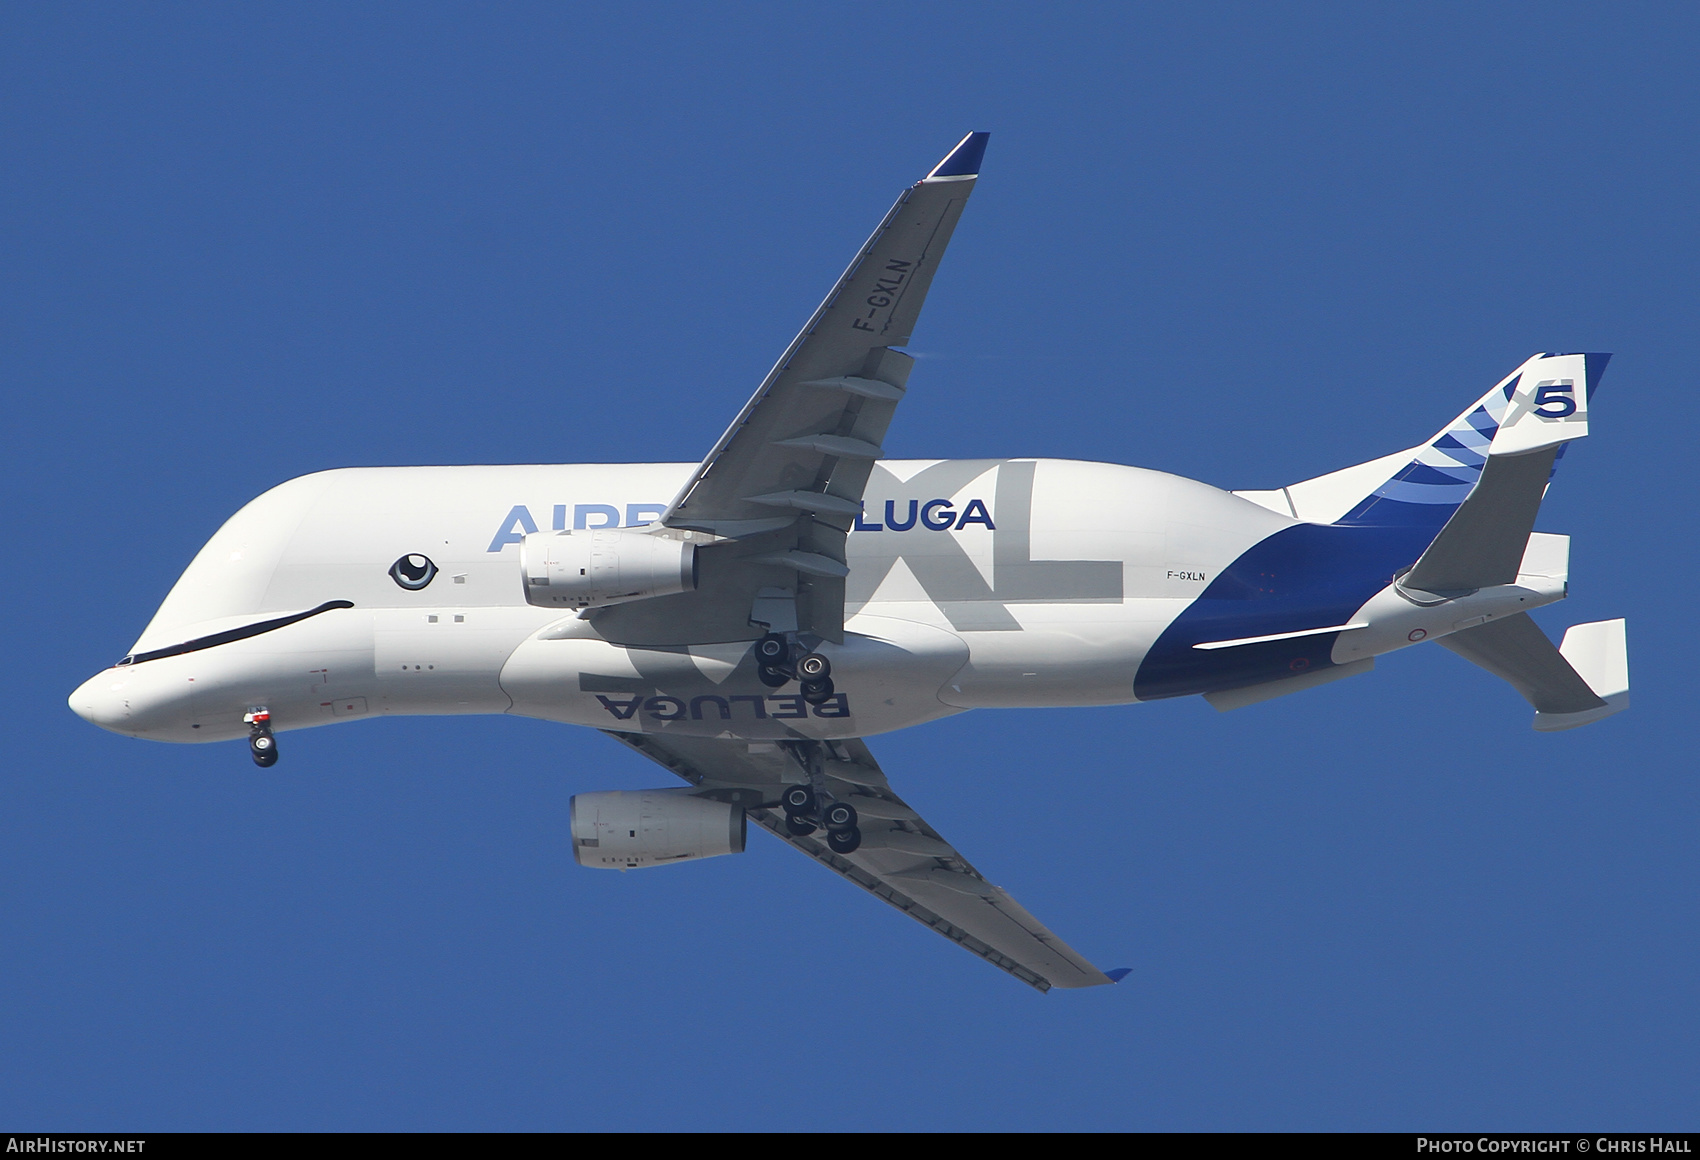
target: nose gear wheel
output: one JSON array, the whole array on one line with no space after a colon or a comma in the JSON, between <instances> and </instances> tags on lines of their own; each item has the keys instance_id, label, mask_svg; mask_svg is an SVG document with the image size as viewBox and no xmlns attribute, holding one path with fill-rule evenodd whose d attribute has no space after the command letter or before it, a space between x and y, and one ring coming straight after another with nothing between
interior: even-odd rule
<instances>
[{"instance_id":1,"label":"nose gear wheel","mask_svg":"<svg viewBox=\"0 0 1700 1160\"><path fill-rule=\"evenodd\" d=\"M262 768L269 768L277 763L279 755L276 740L271 730L269 711L259 710L247 715L246 719L250 726L250 754L255 764Z\"/></svg>"}]
</instances>

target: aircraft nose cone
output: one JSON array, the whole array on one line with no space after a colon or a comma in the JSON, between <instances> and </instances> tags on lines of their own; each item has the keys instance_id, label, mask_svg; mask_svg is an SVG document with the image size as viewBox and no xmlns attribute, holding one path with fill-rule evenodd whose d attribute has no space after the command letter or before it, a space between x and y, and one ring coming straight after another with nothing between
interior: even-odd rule
<instances>
[{"instance_id":1,"label":"aircraft nose cone","mask_svg":"<svg viewBox=\"0 0 1700 1160\"><path fill-rule=\"evenodd\" d=\"M121 669L113 668L98 674L82 684L68 698L69 707L79 716L91 723L114 732L127 733L132 713L127 693L130 682Z\"/></svg>"}]
</instances>

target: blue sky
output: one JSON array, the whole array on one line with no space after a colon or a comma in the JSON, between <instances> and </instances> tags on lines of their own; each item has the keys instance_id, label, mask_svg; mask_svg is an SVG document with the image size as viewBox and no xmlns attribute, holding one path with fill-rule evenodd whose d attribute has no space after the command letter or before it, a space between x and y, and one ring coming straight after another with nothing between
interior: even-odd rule
<instances>
[{"instance_id":1,"label":"blue sky","mask_svg":"<svg viewBox=\"0 0 1700 1160\"><path fill-rule=\"evenodd\" d=\"M1693 442L1699 15L1681 5L291 5L13 6L0 15L0 380L5 384L6 724L0 735L0 1125L35 1129L386 1128L1649 1128L1694 1125L1700 1080L1700 954L1692 710ZM563 835L570 793L664 783L662 773L595 733L504 718L382 720L289 735L284 764L259 773L238 744L172 747L105 735L68 712L65 694L129 646L197 547L248 498L289 477L336 465L699 459L896 194L970 128L993 132L983 175L914 339L922 360L886 445L894 457L1065 456L1167 469L1225 487L1274 487L1413 444L1536 350L1613 350L1588 440L1565 458L1538 527L1573 535L1572 599L1538 616L1546 627L1628 616L1635 707L1585 731L1537 736L1512 690L1439 648L1404 651L1366 677L1223 716L1194 699L1112 709L974 712L872 743L897 787L986 872L1089 957L1135 970L1120 987L1038 996L758 834L744 857L621 876L577 869Z\"/></svg>"}]
</instances>

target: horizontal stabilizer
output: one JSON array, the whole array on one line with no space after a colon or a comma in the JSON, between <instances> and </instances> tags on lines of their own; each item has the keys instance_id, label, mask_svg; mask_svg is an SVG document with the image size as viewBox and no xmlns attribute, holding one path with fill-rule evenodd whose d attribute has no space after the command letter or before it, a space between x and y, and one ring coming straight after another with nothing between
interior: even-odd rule
<instances>
[{"instance_id":1,"label":"horizontal stabilizer","mask_svg":"<svg viewBox=\"0 0 1700 1160\"><path fill-rule=\"evenodd\" d=\"M1624 620L1578 625L1567 632L1563 649L1557 648L1525 612L1442 637L1438 643L1511 684L1536 710L1535 729L1554 731L1591 723L1627 707L1628 688Z\"/></svg>"},{"instance_id":2,"label":"horizontal stabilizer","mask_svg":"<svg viewBox=\"0 0 1700 1160\"><path fill-rule=\"evenodd\" d=\"M1557 449L1550 447L1540 451L1508 457L1489 455L1476 485L1400 584L1403 589L1448 596L1515 582L1552 469Z\"/></svg>"},{"instance_id":3,"label":"horizontal stabilizer","mask_svg":"<svg viewBox=\"0 0 1700 1160\"><path fill-rule=\"evenodd\" d=\"M1573 625L1566 633L1560 646L1560 654L1606 704L1601 707L1577 713L1552 713L1537 711L1533 727L1540 731L1560 731L1591 723L1626 709L1629 703L1629 676L1627 663L1626 622L1622 619Z\"/></svg>"}]
</instances>

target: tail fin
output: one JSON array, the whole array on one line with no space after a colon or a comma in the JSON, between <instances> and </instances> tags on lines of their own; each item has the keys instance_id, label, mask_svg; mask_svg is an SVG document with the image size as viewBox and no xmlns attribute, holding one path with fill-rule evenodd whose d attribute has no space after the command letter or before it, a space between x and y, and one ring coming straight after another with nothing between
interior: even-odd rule
<instances>
[{"instance_id":1,"label":"tail fin","mask_svg":"<svg viewBox=\"0 0 1700 1160\"><path fill-rule=\"evenodd\" d=\"M1441 529L1474 489L1490 454L1508 456L1545 449L1587 435L1588 403L1611 355L1593 354L1534 355L1423 445L1270 492L1237 492L1243 497L1306 522L1355 526L1402 526Z\"/></svg>"}]
</instances>

